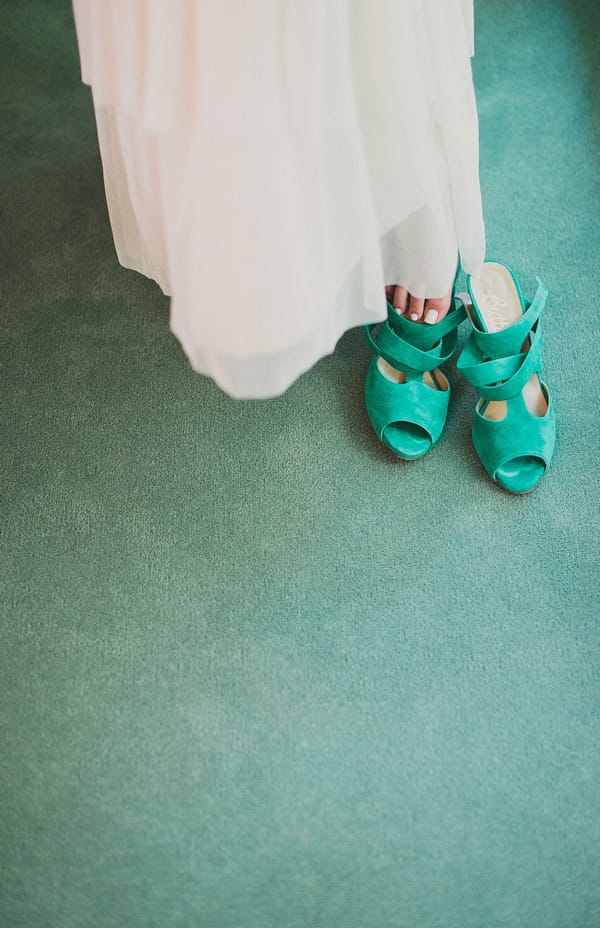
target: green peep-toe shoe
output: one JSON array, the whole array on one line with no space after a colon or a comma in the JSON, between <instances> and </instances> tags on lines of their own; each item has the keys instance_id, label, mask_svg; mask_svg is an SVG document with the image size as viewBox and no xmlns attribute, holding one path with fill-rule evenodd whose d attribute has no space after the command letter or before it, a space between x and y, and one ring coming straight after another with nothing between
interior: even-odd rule
<instances>
[{"instance_id":1,"label":"green peep-toe shoe","mask_svg":"<svg viewBox=\"0 0 600 928\"><path fill-rule=\"evenodd\" d=\"M466 312L461 302L453 298L453 308L441 321L432 325L412 322L399 314L388 301L388 321L366 326L367 340L374 353L366 378L365 389L365 403L370 420L379 439L396 455L407 460L414 460L423 456L439 439L446 420L450 391L448 381L439 368L455 351L457 344L457 327L466 317Z\"/></svg>"},{"instance_id":2,"label":"green peep-toe shoe","mask_svg":"<svg viewBox=\"0 0 600 928\"><path fill-rule=\"evenodd\" d=\"M477 389L479 398L475 407L472 431L473 445L484 467L493 480L512 493L525 493L533 489L545 473L553 456L555 444L555 415L548 387L539 377L542 367L542 336L540 316L546 302L548 290L538 277L538 288L533 300L526 299L512 270L499 261L485 261L477 274L467 278L470 302L468 309L474 330L459 357L457 367Z\"/></svg>"}]
</instances>

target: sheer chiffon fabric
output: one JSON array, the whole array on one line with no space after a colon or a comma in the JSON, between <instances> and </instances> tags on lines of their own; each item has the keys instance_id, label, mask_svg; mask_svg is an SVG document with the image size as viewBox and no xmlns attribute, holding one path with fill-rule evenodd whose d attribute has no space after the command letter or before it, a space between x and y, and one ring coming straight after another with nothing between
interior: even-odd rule
<instances>
[{"instance_id":1,"label":"sheer chiffon fabric","mask_svg":"<svg viewBox=\"0 0 600 928\"><path fill-rule=\"evenodd\" d=\"M471 73L472 0L168 0L73 0L83 78L92 88L108 206L117 253L122 264L152 277L171 298L170 324L195 370L213 378L230 395L243 398L276 396L336 345L344 330L386 317L384 285L400 282L417 296L439 297L449 290L459 251L464 269L473 272L484 257L484 233L478 175L478 125Z\"/></svg>"}]
</instances>

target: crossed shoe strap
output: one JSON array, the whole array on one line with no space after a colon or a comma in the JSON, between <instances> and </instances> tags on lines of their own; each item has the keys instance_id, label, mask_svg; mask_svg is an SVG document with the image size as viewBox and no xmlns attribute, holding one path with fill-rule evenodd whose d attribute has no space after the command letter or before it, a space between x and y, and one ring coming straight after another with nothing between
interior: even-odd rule
<instances>
[{"instance_id":1,"label":"crossed shoe strap","mask_svg":"<svg viewBox=\"0 0 600 928\"><path fill-rule=\"evenodd\" d=\"M471 337L479 349L482 355L490 359L505 358L517 354L521 351L521 347L539 319L547 301L548 291L546 285L537 277L538 286L533 301L525 301L526 310L518 320L508 327L496 332L488 332L475 328Z\"/></svg>"},{"instance_id":2,"label":"crossed shoe strap","mask_svg":"<svg viewBox=\"0 0 600 928\"><path fill-rule=\"evenodd\" d=\"M497 332L485 332L475 329L458 358L457 369L475 386L482 397L488 400L506 400L518 394L532 375L542 370L542 336L540 316L549 293L538 277L539 286L533 301L529 302L523 315L515 324ZM523 344L528 338L530 343L528 350L523 350Z\"/></svg>"},{"instance_id":3,"label":"crossed shoe strap","mask_svg":"<svg viewBox=\"0 0 600 928\"><path fill-rule=\"evenodd\" d=\"M457 327L466 317L466 312L463 306L456 301L454 309L442 320L432 326L412 322L399 315L388 302L388 320L384 324L376 323L366 327L367 339L372 350L394 367L407 371L421 372L430 371L447 361L455 351L457 343ZM373 332L379 325L379 330L374 338Z\"/></svg>"}]
</instances>

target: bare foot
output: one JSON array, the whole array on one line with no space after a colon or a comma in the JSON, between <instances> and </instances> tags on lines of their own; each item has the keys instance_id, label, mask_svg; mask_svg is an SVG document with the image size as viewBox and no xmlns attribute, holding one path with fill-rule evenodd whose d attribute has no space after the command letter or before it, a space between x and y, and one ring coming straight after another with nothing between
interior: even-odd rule
<instances>
[{"instance_id":1,"label":"bare foot","mask_svg":"<svg viewBox=\"0 0 600 928\"><path fill-rule=\"evenodd\" d=\"M430 299L418 298L411 295L405 287L392 285L385 288L388 301L394 306L399 313L414 322L423 322L427 324L434 324L442 320L447 314L450 308L452 289L443 297Z\"/></svg>"}]
</instances>

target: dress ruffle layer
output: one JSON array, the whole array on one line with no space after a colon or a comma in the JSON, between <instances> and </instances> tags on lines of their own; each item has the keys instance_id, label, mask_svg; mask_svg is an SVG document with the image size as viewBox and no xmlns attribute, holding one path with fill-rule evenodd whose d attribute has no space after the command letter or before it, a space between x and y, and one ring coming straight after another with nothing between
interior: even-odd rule
<instances>
[{"instance_id":1,"label":"dress ruffle layer","mask_svg":"<svg viewBox=\"0 0 600 928\"><path fill-rule=\"evenodd\" d=\"M401 283L417 296L442 296L453 279L458 250L465 270L473 272L484 257L484 233L478 175L478 128L470 65L472 8L468 0L227 0L73 0L84 80L92 85L109 212L120 263L153 277L171 298L171 327L196 370L213 378L230 396L263 397L277 395L333 348L344 330L385 317L384 284Z\"/></svg>"}]
</instances>

